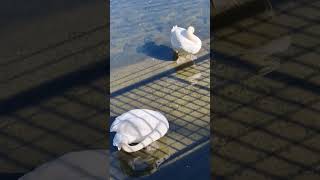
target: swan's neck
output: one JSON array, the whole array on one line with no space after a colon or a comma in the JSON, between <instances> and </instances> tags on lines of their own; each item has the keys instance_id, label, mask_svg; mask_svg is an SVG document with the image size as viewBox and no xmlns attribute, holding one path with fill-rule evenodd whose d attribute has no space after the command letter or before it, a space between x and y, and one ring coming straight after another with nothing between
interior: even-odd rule
<instances>
[{"instance_id":1,"label":"swan's neck","mask_svg":"<svg viewBox=\"0 0 320 180\"><path fill-rule=\"evenodd\" d=\"M188 31L187 32L187 38L192 41L192 42L197 43L197 38L192 32Z\"/></svg>"}]
</instances>

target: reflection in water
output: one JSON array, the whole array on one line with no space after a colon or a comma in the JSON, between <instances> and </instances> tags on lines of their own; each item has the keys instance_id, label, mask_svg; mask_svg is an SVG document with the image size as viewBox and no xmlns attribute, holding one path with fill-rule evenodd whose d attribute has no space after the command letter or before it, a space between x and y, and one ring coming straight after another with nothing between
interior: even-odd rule
<instances>
[{"instance_id":1,"label":"reflection in water","mask_svg":"<svg viewBox=\"0 0 320 180\"><path fill-rule=\"evenodd\" d=\"M158 142L154 142L149 146L148 147L136 152L130 153L129 153L122 151L118 151L114 153L116 153L120 163L120 167L123 172L124 173L128 176L133 177L137 177L149 175L155 172L163 162L169 158L169 151L168 146L165 145L165 138L160 139L163 143Z\"/></svg>"}]
</instances>

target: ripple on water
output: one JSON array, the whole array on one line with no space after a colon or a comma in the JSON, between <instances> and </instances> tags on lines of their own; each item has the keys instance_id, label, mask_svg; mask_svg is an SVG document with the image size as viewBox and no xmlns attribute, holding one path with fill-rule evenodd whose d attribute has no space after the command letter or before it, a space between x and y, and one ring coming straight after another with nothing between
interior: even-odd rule
<instances>
[{"instance_id":1,"label":"ripple on water","mask_svg":"<svg viewBox=\"0 0 320 180\"><path fill-rule=\"evenodd\" d=\"M155 51L151 52L139 51L139 47L144 46L145 38L148 37L149 41L161 46L170 46L169 32L172 26L177 24L180 26L185 27L191 25L195 26L197 35L202 39L209 38L210 2L207 0L156 0L138 0L134 1L114 0L110 2L111 18L110 26L111 38L111 46L110 50L111 60L111 68L116 69L114 68L125 66L145 59L156 53ZM152 58L161 57L161 55L156 55Z\"/></svg>"}]
</instances>

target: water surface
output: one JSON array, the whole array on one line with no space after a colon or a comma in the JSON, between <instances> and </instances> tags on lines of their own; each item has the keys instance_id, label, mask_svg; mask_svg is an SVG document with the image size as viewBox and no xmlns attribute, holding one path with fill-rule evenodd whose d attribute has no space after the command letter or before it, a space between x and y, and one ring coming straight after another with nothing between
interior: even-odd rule
<instances>
[{"instance_id":1,"label":"water surface","mask_svg":"<svg viewBox=\"0 0 320 180\"><path fill-rule=\"evenodd\" d=\"M210 0L137 0L133 1L117 0L111 0L110 5L110 32L111 42L110 40L111 71L113 71L120 67L126 66L143 60L150 57L158 60L171 61L172 59L172 51L170 45L170 31L173 25L184 27L191 25L195 27L195 34L202 39L206 39L209 38L210 16Z\"/></svg>"}]
</instances>

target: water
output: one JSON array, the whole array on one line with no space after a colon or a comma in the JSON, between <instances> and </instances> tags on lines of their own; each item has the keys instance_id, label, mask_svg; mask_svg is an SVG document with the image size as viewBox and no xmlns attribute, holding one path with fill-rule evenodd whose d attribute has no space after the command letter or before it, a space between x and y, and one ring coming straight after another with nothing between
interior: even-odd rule
<instances>
[{"instance_id":1,"label":"water","mask_svg":"<svg viewBox=\"0 0 320 180\"><path fill-rule=\"evenodd\" d=\"M202 39L208 39L210 33L209 28L210 30L210 1L208 0L137 0L133 1L119 0L111 0L110 5L110 35L111 39L110 44L110 53L111 59L110 61L111 71L113 71L120 67L126 66L143 60L150 57L158 60L171 61L172 59L172 51L170 45L170 31L173 25L177 25L183 27L187 27L191 25L195 27L195 34Z\"/></svg>"}]
</instances>

